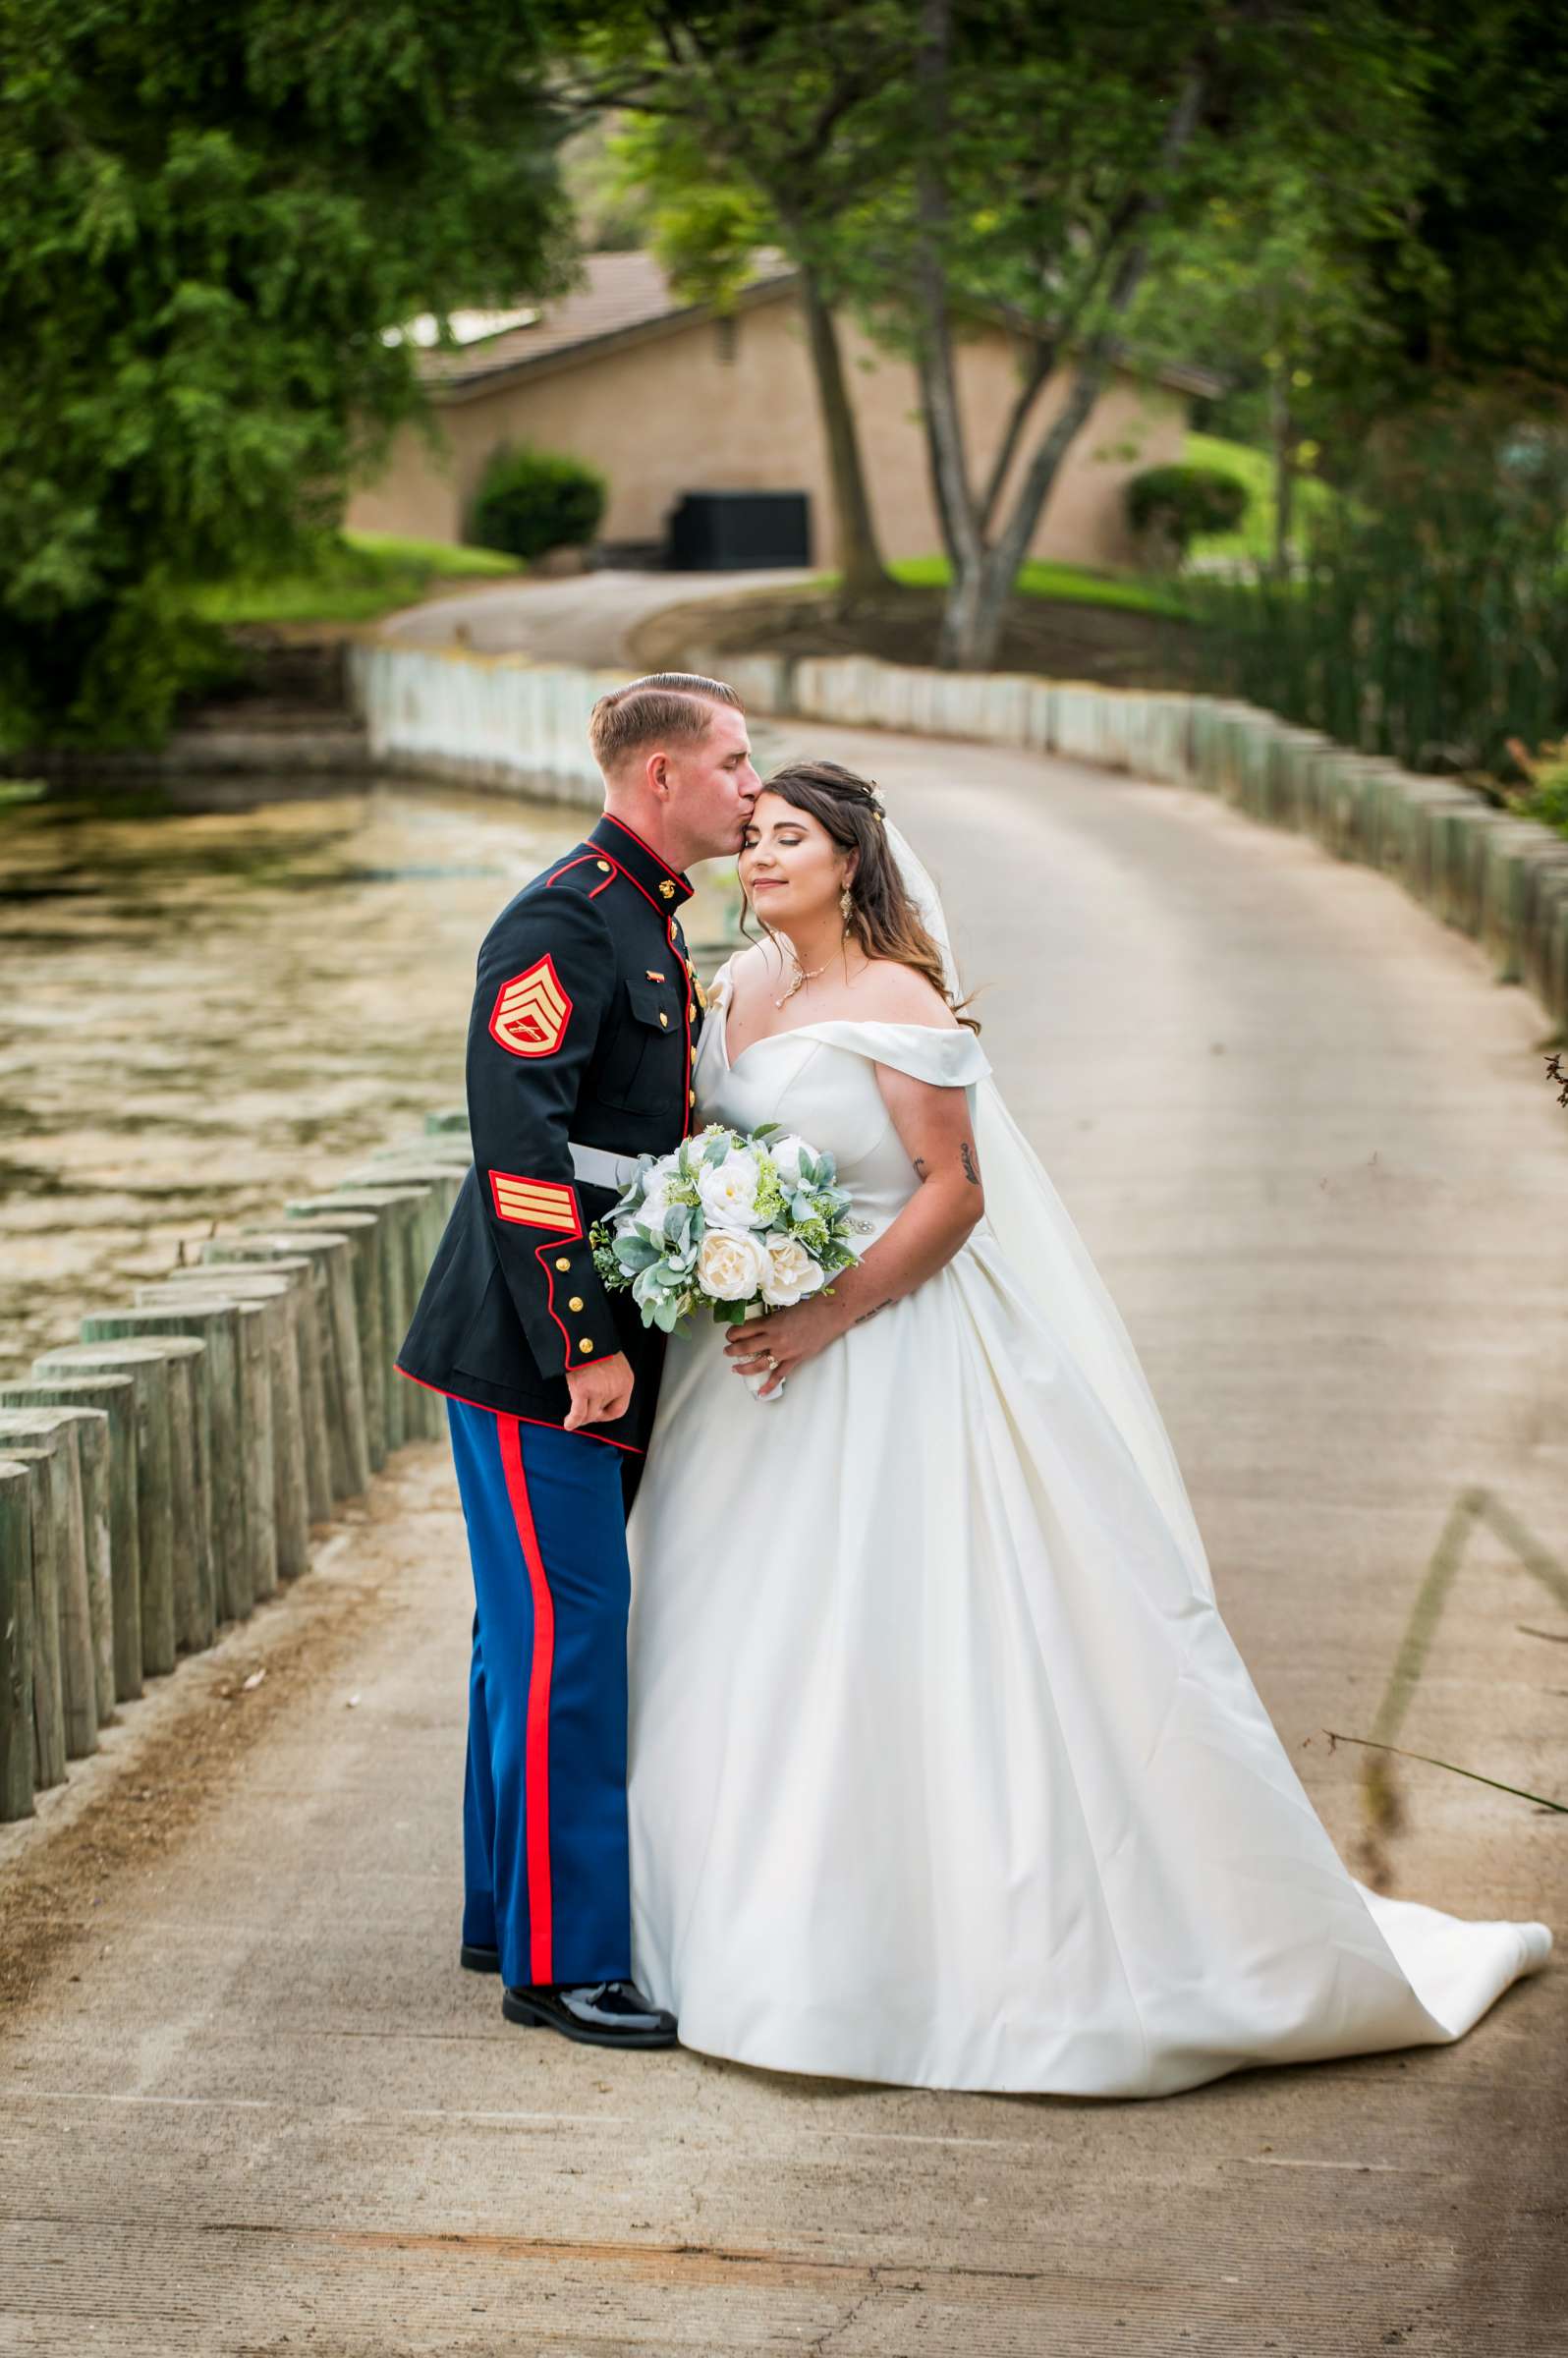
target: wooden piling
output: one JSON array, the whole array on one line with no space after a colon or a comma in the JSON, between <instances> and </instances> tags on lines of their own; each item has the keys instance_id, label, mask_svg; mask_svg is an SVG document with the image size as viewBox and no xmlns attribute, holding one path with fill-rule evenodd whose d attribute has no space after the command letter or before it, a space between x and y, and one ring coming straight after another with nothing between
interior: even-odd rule
<instances>
[{"instance_id":1,"label":"wooden piling","mask_svg":"<svg viewBox=\"0 0 1568 2358\"><path fill-rule=\"evenodd\" d=\"M158 1347L130 1342L59 1346L34 1360L30 1380L44 1391L57 1385L70 1391L81 1381L113 1420L124 1413L118 1385L130 1385L129 1462L115 1492L119 1516L112 1535L115 1645L115 1691L117 1704L136 1699L142 1691L141 1594L150 1520L144 1494L160 1458L166 1464L169 1456L168 1367Z\"/></svg>"},{"instance_id":2,"label":"wooden piling","mask_svg":"<svg viewBox=\"0 0 1568 2358\"><path fill-rule=\"evenodd\" d=\"M366 1211L376 1214L381 1230L382 1318L389 1366L412 1319L418 1284L419 1222L426 1207L426 1194L420 1189L398 1186L346 1188L328 1197L312 1198L289 1207L290 1217L307 1210ZM390 1376L387 1386L389 1447L401 1446L405 1439L424 1436L427 1427L418 1388Z\"/></svg>"},{"instance_id":3,"label":"wooden piling","mask_svg":"<svg viewBox=\"0 0 1568 2358\"><path fill-rule=\"evenodd\" d=\"M247 1618L259 1599L276 1591L277 1567L272 1412L263 1306L187 1286L169 1285L140 1289L136 1309L118 1314L116 1331L205 1339L207 1317L216 1312L233 1340L236 1393L231 1432L243 1500L243 1543L239 1557L229 1565L227 1603L235 1618ZM215 1390L211 1410L217 1418Z\"/></svg>"},{"instance_id":4,"label":"wooden piling","mask_svg":"<svg viewBox=\"0 0 1568 2358\"><path fill-rule=\"evenodd\" d=\"M391 1380L383 1296L383 1219L373 1210L349 1210L339 1199L308 1199L286 1207L289 1230L299 1229L347 1238L352 1254L354 1304L365 1412L368 1461L372 1471L380 1468L393 1441L389 1438L390 1392L396 1389Z\"/></svg>"},{"instance_id":5,"label":"wooden piling","mask_svg":"<svg viewBox=\"0 0 1568 2358\"><path fill-rule=\"evenodd\" d=\"M343 1183L347 1194L391 1187L416 1199L407 1220L404 1244L409 1309L397 1335L401 1344L470 1165L464 1160L421 1154L407 1162L388 1162L384 1178L376 1166L360 1169ZM439 1437L446 1429L442 1402L434 1393L405 1383L405 1424L410 1437Z\"/></svg>"},{"instance_id":6,"label":"wooden piling","mask_svg":"<svg viewBox=\"0 0 1568 2358\"><path fill-rule=\"evenodd\" d=\"M0 1437L8 1431L4 1419L11 1412L45 1413L54 1420L71 1423L75 1428L81 1488L85 1580L96 1722L101 1727L115 1716L113 1558L115 1468L110 1415L95 1403L77 1400L17 1399L15 1393L38 1387L0 1385ZM124 1456L131 1392L129 1382L122 1378L125 1396L121 1420L120 1451Z\"/></svg>"},{"instance_id":7,"label":"wooden piling","mask_svg":"<svg viewBox=\"0 0 1568 2358\"><path fill-rule=\"evenodd\" d=\"M67 1758L84 1758L97 1750L98 1721L87 1562L87 1546L78 1429L70 1417L53 1410L0 1410L0 1445L17 1460L46 1459L53 1530L55 1602L58 1619L55 1635ZM35 1646L40 1634L35 1623Z\"/></svg>"},{"instance_id":8,"label":"wooden piling","mask_svg":"<svg viewBox=\"0 0 1568 2358\"><path fill-rule=\"evenodd\" d=\"M139 1311L90 1313L82 1322L83 1345L139 1343L156 1356L161 1370L147 1449L139 1463L141 1589L140 1603L142 1669L147 1676L172 1671L180 1644L176 1600L194 1580L196 1549L196 1458L193 1406L193 1377L186 1364L200 1348L182 1327L157 1325Z\"/></svg>"},{"instance_id":9,"label":"wooden piling","mask_svg":"<svg viewBox=\"0 0 1568 2358\"><path fill-rule=\"evenodd\" d=\"M229 1299L260 1306L263 1312L273 1436L274 1514L278 1577L291 1580L308 1568L312 1501L310 1493L308 1431L320 1410L320 1353L313 1265L303 1256L289 1263L266 1265L248 1262L220 1266L204 1263L174 1270L159 1291L214 1301Z\"/></svg>"},{"instance_id":10,"label":"wooden piling","mask_svg":"<svg viewBox=\"0 0 1568 2358\"><path fill-rule=\"evenodd\" d=\"M31 1523L33 1468L22 1461L0 1456L0 1822L14 1822L33 1815L33 1602Z\"/></svg>"},{"instance_id":11,"label":"wooden piling","mask_svg":"<svg viewBox=\"0 0 1568 2358\"><path fill-rule=\"evenodd\" d=\"M203 1247L203 1262L221 1266L235 1260L288 1268L302 1257L309 1262L312 1297L323 1339L322 1366L330 1365L343 1439L349 1496L362 1495L368 1486L371 1471L364 1381L354 1282L354 1245L348 1236L322 1231L304 1234L257 1227L235 1237L214 1238Z\"/></svg>"},{"instance_id":12,"label":"wooden piling","mask_svg":"<svg viewBox=\"0 0 1568 2358\"><path fill-rule=\"evenodd\" d=\"M8 1449L8 1457L26 1467L29 1477L29 1512L31 1546L31 1639L32 1688L31 1771L34 1792L65 1782L68 1746L60 1639L61 1571L69 1545L69 1495L58 1441L54 1447L17 1442Z\"/></svg>"}]
</instances>

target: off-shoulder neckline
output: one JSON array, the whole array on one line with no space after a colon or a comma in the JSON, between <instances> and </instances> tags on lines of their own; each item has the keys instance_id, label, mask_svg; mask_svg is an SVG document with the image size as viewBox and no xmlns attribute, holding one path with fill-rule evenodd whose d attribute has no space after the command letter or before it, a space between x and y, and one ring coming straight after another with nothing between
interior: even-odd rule
<instances>
[{"instance_id":1,"label":"off-shoulder neckline","mask_svg":"<svg viewBox=\"0 0 1568 2358\"><path fill-rule=\"evenodd\" d=\"M927 1035L934 1038L965 1037L967 1027L897 1022L886 1019L826 1018L811 1023L789 1027L773 1034L760 1036L732 1057L728 1041L728 1016L731 997L730 979L731 960L727 960L714 979L711 995L724 1067L733 1074L755 1049L788 1039L806 1038L824 1031L845 1030ZM966 1035L974 1042L975 1034Z\"/></svg>"}]
</instances>

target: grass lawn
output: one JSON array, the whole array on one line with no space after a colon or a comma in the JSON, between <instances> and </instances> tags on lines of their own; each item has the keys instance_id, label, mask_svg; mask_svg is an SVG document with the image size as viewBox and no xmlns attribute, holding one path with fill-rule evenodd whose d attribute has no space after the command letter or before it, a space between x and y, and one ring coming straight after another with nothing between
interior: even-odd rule
<instances>
[{"instance_id":1,"label":"grass lawn","mask_svg":"<svg viewBox=\"0 0 1568 2358\"><path fill-rule=\"evenodd\" d=\"M1200 535L1192 542L1194 556L1239 560L1266 559L1272 556L1274 521L1273 463L1269 453L1229 439L1190 431L1183 449L1183 463L1216 469L1234 476L1245 484L1250 494L1248 510L1239 529L1227 533ZM1294 496L1298 537L1301 525L1333 500L1333 491L1319 479L1309 477L1298 479Z\"/></svg>"},{"instance_id":2,"label":"grass lawn","mask_svg":"<svg viewBox=\"0 0 1568 2358\"><path fill-rule=\"evenodd\" d=\"M1031 560L1024 564L1017 587L1022 593L1047 600L1108 607L1164 617L1184 618L1186 610L1179 594L1166 584L1130 576L1110 575L1057 562ZM917 589L945 589L951 575L946 557L934 555L890 563L889 570L895 581ZM837 575L822 575L801 586L804 592L820 592L837 587Z\"/></svg>"},{"instance_id":3,"label":"grass lawn","mask_svg":"<svg viewBox=\"0 0 1568 2358\"><path fill-rule=\"evenodd\" d=\"M417 602L452 580L474 581L521 574L527 570L519 559L493 550L349 531L322 543L316 563L295 575L240 578L202 588L192 596L192 609L198 617L221 625L252 624L364 623Z\"/></svg>"}]
</instances>

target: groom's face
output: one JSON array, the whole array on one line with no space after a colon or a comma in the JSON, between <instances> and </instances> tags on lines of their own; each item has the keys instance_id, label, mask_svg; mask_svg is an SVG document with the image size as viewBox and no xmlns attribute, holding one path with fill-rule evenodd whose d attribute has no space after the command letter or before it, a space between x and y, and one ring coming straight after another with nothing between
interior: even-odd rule
<instances>
[{"instance_id":1,"label":"groom's face","mask_svg":"<svg viewBox=\"0 0 1568 2358\"><path fill-rule=\"evenodd\" d=\"M673 749L666 758L670 814L688 845L682 863L738 853L760 782L753 762L745 715L732 706L713 704L709 729L701 742Z\"/></svg>"}]
</instances>

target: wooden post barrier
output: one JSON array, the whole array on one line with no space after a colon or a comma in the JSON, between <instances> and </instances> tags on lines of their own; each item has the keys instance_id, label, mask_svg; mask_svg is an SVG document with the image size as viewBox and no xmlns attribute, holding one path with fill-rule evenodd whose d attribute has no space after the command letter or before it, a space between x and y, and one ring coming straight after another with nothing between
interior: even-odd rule
<instances>
[{"instance_id":1,"label":"wooden post barrier","mask_svg":"<svg viewBox=\"0 0 1568 2358\"><path fill-rule=\"evenodd\" d=\"M97 1750L98 1726L80 1446L75 1425L52 1410L9 1410L0 1412L0 1444L11 1458L42 1464L48 1484L56 1623L54 1631L66 1757L83 1759ZM41 1656L37 1652L44 1633L34 1618L35 1693Z\"/></svg>"},{"instance_id":2,"label":"wooden post barrier","mask_svg":"<svg viewBox=\"0 0 1568 2358\"><path fill-rule=\"evenodd\" d=\"M277 1586L277 1543L271 1387L265 1308L221 1291L167 1284L140 1288L135 1308L99 1321L107 1330L205 1339L204 1315L216 1311L232 1323L237 1371L237 1401L233 1427L244 1501L242 1559L230 1584L237 1617L248 1617L257 1600L274 1593Z\"/></svg>"},{"instance_id":3,"label":"wooden post barrier","mask_svg":"<svg viewBox=\"0 0 1568 2358\"><path fill-rule=\"evenodd\" d=\"M31 1773L34 1792L56 1785L66 1780L68 1748L60 1636L60 1596L62 1569L69 1548L69 1510L68 1470L61 1462L61 1439L56 1435L54 1445L19 1442L8 1449L8 1458L25 1466L29 1479L32 1723L31 1734Z\"/></svg>"},{"instance_id":4,"label":"wooden post barrier","mask_svg":"<svg viewBox=\"0 0 1568 2358\"><path fill-rule=\"evenodd\" d=\"M346 1192L390 1186L412 1197L414 1207L405 1241L409 1312L396 1337L399 1347L435 1255L468 1165L426 1154L407 1164L401 1160L352 1173L344 1183ZM409 1437L440 1437L446 1429L443 1403L433 1392L399 1379L407 1396L404 1413Z\"/></svg>"},{"instance_id":5,"label":"wooden post barrier","mask_svg":"<svg viewBox=\"0 0 1568 2358\"><path fill-rule=\"evenodd\" d=\"M24 1462L0 1455L0 1822L14 1822L33 1815L33 1583L31 1520L34 1468Z\"/></svg>"},{"instance_id":6,"label":"wooden post barrier","mask_svg":"<svg viewBox=\"0 0 1568 2358\"><path fill-rule=\"evenodd\" d=\"M384 1464L387 1451L387 1394L389 1376L382 1311L380 1223L372 1212L352 1212L340 1208L334 1213L303 1210L289 1214L289 1228L275 1232L283 1243L300 1234L331 1244L342 1241L349 1250L352 1293L351 1307L356 1326L364 1410L367 1459L372 1474Z\"/></svg>"},{"instance_id":7,"label":"wooden post barrier","mask_svg":"<svg viewBox=\"0 0 1568 2358\"><path fill-rule=\"evenodd\" d=\"M280 1263L197 1267L172 1272L170 1283L211 1288L265 1307L269 1373L274 1402L275 1445L282 1450L286 1429L299 1424L302 1472L310 1454L309 1432L325 1472L325 1501L318 1516L308 1502L304 1522L330 1519L334 1500L352 1494L342 1426L334 1342L329 1321L319 1314L314 1269L307 1256L295 1255L292 1267ZM286 1442L292 1459L296 1445L291 1432Z\"/></svg>"},{"instance_id":8,"label":"wooden post barrier","mask_svg":"<svg viewBox=\"0 0 1568 2358\"><path fill-rule=\"evenodd\" d=\"M405 1403L406 1385L392 1378L392 1358L403 1334L407 1290L404 1268L404 1242L398 1191L382 1189L293 1200L286 1207L286 1219L359 1235L364 1266L363 1282L375 1288L375 1307L364 1327L380 1376L383 1456L401 1446L408 1435ZM351 1217L371 1221L368 1247L363 1230L357 1232L347 1225Z\"/></svg>"},{"instance_id":9,"label":"wooden post barrier","mask_svg":"<svg viewBox=\"0 0 1568 2358\"><path fill-rule=\"evenodd\" d=\"M136 1516L136 1545L123 1556L115 1550L116 1702L135 1700L143 1690L142 1598L159 1577L151 1562L158 1547L168 1551L173 1543L167 1528L170 1496L170 1369L160 1343L132 1340L57 1346L34 1360L31 1375L40 1386L83 1379L95 1383L120 1377L131 1382L133 1395L132 1425L135 1470L129 1490Z\"/></svg>"},{"instance_id":10,"label":"wooden post barrier","mask_svg":"<svg viewBox=\"0 0 1568 2358\"><path fill-rule=\"evenodd\" d=\"M262 1309L272 1438L273 1505L278 1578L293 1579L308 1567L311 1514L308 1469L307 1427L323 1419L319 1339L312 1265L302 1256L290 1265L242 1263L219 1267L204 1263L174 1270L158 1289L139 1288L139 1300L155 1289L161 1296L258 1305Z\"/></svg>"},{"instance_id":11,"label":"wooden post barrier","mask_svg":"<svg viewBox=\"0 0 1568 2358\"><path fill-rule=\"evenodd\" d=\"M388 1378L385 1389L389 1448L401 1446L406 1439L424 1436L427 1428L418 1388L391 1375L391 1367L411 1320L416 1294L417 1223L425 1200L420 1190L391 1185L347 1188L328 1196L305 1199L288 1207L289 1217L350 1210L373 1213L378 1220L381 1246L382 1319Z\"/></svg>"},{"instance_id":12,"label":"wooden post barrier","mask_svg":"<svg viewBox=\"0 0 1568 2358\"><path fill-rule=\"evenodd\" d=\"M74 1430L81 1507L83 1595L71 1589L64 1598L63 1641L68 1693L73 1673L91 1678L94 1731L115 1716L112 1588L110 1426L107 1414L92 1405L21 1403L0 1399L0 1448L27 1429L18 1420L38 1417L53 1425L67 1424ZM76 1622L84 1607L86 1662L78 1661L77 1649L84 1640Z\"/></svg>"},{"instance_id":13,"label":"wooden post barrier","mask_svg":"<svg viewBox=\"0 0 1568 2358\"><path fill-rule=\"evenodd\" d=\"M310 1292L322 1340L321 1363L324 1370L329 1367L345 1452L346 1496L363 1496L370 1478L367 1412L353 1273L354 1248L348 1237L320 1231L307 1236L257 1228L210 1241L203 1246L203 1263L222 1265L239 1261L290 1269L302 1259L309 1263Z\"/></svg>"},{"instance_id":14,"label":"wooden post barrier","mask_svg":"<svg viewBox=\"0 0 1568 2358\"><path fill-rule=\"evenodd\" d=\"M138 1518L136 1391L131 1376L100 1373L97 1376L57 1375L52 1380L35 1377L0 1385L0 1403L8 1407L51 1407L101 1411L106 1423L107 1528L106 1533L108 1652L97 1656L100 1725L113 1717L116 1705L140 1693L140 1556Z\"/></svg>"},{"instance_id":15,"label":"wooden post barrier","mask_svg":"<svg viewBox=\"0 0 1568 2358\"><path fill-rule=\"evenodd\" d=\"M141 1310L91 1313L81 1321L84 1345L139 1343L154 1353L164 1365L152 1454L140 1464L142 1667L145 1674L162 1674L174 1668L182 1625L193 1622L192 1599L199 1579L199 1462L196 1430L201 1411L200 1372L204 1366L204 1342L187 1326Z\"/></svg>"}]
</instances>

